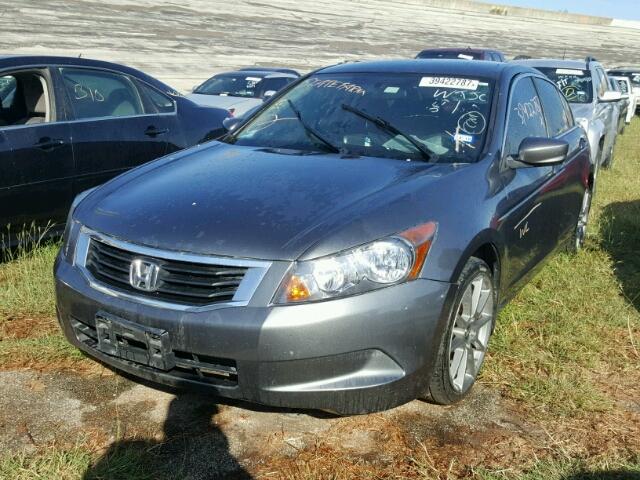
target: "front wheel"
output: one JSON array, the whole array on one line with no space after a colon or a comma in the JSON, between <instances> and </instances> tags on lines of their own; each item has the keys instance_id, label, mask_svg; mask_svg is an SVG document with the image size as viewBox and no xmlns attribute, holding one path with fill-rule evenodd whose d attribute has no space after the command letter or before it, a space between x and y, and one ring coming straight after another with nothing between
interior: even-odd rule
<instances>
[{"instance_id":1,"label":"front wheel","mask_svg":"<svg viewBox=\"0 0 640 480\"><path fill-rule=\"evenodd\" d=\"M466 396L475 382L483 362L490 337L493 331L497 309L497 294L492 272L485 262L472 256L467 262L457 282L459 286L450 314L448 327L442 339L435 368L429 384L429 400L444 405L455 403Z\"/></svg>"},{"instance_id":2,"label":"front wheel","mask_svg":"<svg viewBox=\"0 0 640 480\"><path fill-rule=\"evenodd\" d=\"M591 190L587 189L584 194L581 208L574 233L573 240L569 246L569 252L574 254L583 249L586 238L592 199L593 198Z\"/></svg>"}]
</instances>

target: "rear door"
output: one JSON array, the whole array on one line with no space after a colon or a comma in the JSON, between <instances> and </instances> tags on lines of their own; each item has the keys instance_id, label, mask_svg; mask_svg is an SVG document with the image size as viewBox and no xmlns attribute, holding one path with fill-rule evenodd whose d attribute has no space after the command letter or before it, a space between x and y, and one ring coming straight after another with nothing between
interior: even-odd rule
<instances>
[{"instance_id":1,"label":"rear door","mask_svg":"<svg viewBox=\"0 0 640 480\"><path fill-rule=\"evenodd\" d=\"M58 92L53 87L49 70L45 68L6 71L0 74L0 99L2 106L0 113L0 227L5 233L8 229L15 235L34 224L36 229L43 229L54 224L62 225L73 196L72 188L74 164L70 130L59 101Z\"/></svg>"},{"instance_id":2,"label":"rear door","mask_svg":"<svg viewBox=\"0 0 640 480\"><path fill-rule=\"evenodd\" d=\"M129 169L157 158L165 154L173 135L179 134L175 117L175 102L138 79L117 72L91 68L74 67L57 68L55 77L65 91L69 112L72 117L71 132L74 144L74 155L76 166L74 189L75 194L100 184Z\"/></svg>"}]
</instances>

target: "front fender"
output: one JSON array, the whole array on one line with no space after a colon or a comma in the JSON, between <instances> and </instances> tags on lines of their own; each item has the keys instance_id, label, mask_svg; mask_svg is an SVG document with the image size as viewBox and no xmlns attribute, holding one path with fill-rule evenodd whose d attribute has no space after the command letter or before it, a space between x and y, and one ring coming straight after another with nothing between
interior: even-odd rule
<instances>
[{"instance_id":1,"label":"front fender","mask_svg":"<svg viewBox=\"0 0 640 480\"><path fill-rule=\"evenodd\" d=\"M600 141L604 138L605 134L605 126L601 119L595 119L591 124L587 133L588 138L591 150L591 161L592 165L595 165L600 156Z\"/></svg>"}]
</instances>

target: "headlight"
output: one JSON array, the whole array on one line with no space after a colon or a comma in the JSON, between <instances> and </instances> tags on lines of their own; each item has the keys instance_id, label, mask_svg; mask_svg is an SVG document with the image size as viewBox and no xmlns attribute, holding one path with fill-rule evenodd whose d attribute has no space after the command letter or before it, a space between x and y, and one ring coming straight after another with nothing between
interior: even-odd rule
<instances>
[{"instance_id":1,"label":"headlight","mask_svg":"<svg viewBox=\"0 0 640 480\"><path fill-rule=\"evenodd\" d=\"M80 228L80 224L73 220L73 214L79 203L95 189L95 187L82 192L76 196L70 208L67 218L65 228L62 239L62 251L67 261L72 261L75 250L75 242Z\"/></svg>"},{"instance_id":2,"label":"headlight","mask_svg":"<svg viewBox=\"0 0 640 480\"><path fill-rule=\"evenodd\" d=\"M368 244L333 255L312 260L295 263L283 280L274 299L274 303L281 304L317 301L362 293L417 278L421 270L437 230L437 224L429 222L387 238L381 239Z\"/></svg>"}]
</instances>

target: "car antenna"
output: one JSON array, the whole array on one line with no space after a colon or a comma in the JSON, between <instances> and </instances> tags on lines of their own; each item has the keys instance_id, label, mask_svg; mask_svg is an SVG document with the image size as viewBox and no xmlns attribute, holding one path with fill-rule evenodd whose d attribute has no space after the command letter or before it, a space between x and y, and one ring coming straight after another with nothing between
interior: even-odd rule
<instances>
[{"instance_id":1,"label":"car antenna","mask_svg":"<svg viewBox=\"0 0 640 480\"><path fill-rule=\"evenodd\" d=\"M563 51L563 60L567 59L566 58L566 47Z\"/></svg>"}]
</instances>

